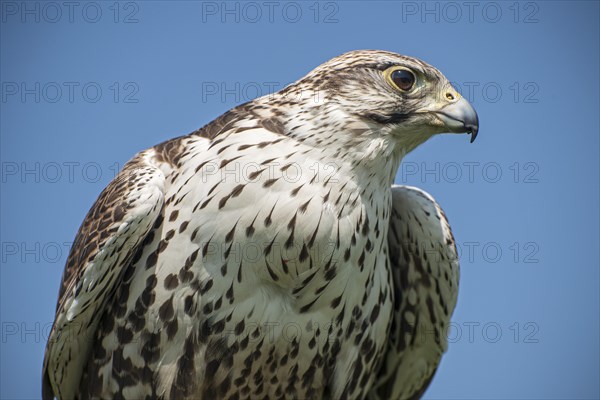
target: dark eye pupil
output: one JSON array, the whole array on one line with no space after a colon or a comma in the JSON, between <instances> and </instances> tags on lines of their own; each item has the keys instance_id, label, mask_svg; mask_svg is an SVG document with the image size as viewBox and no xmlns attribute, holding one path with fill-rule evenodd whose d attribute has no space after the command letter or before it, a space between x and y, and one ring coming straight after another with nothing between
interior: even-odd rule
<instances>
[{"instance_id":1,"label":"dark eye pupil","mask_svg":"<svg viewBox=\"0 0 600 400\"><path fill-rule=\"evenodd\" d=\"M391 78L394 83L402 90L406 91L411 89L414 84L415 80L415 76L409 71L405 70L397 70L392 72Z\"/></svg>"}]
</instances>

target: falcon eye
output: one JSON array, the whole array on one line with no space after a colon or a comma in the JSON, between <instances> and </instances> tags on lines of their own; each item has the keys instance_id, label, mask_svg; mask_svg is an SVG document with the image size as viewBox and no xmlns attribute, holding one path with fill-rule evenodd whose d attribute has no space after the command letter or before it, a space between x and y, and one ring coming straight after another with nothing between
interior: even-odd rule
<instances>
[{"instance_id":1,"label":"falcon eye","mask_svg":"<svg viewBox=\"0 0 600 400\"><path fill-rule=\"evenodd\" d=\"M406 69L397 69L393 70L389 76L389 78L394 85L398 88L403 91L408 91L412 89L415 83L416 79L415 75L410 71Z\"/></svg>"}]
</instances>

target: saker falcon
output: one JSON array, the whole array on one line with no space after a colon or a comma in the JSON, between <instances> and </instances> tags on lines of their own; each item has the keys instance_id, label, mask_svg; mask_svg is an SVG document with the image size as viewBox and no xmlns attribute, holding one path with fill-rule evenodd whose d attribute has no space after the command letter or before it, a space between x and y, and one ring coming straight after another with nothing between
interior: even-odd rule
<instances>
[{"instance_id":1,"label":"saker falcon","mask_svg":"<svg viewBox=\"0 0 600 400\"><path fill-rule=\"evenodd\" d=\"M453 236L443 211L431 196L417 188L392 185L402 157L436 133L450 132L478 134L478 114L437 69L415 58L382 51L353 51L332 59L280 91L237 106L194 133L164 142L134 156L100 195L82 223L66 263L54 323L47 346L43 368L43 398L75 399L100 398L229 399L262 398L402 399L420 397L428 385L448 344L444 334L456 303L459 267Z\"/></svg>"}]
</instances>

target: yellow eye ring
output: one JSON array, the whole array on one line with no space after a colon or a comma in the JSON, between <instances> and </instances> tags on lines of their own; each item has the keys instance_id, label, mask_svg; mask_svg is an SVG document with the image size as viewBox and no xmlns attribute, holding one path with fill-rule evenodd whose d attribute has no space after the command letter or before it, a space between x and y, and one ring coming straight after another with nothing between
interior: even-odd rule
<instances>
[{"instance_id":1,"label":"yellow eye ring","mask_svg":"<svg viewBox=\"0 0 600 400\"><path fill-rule=\"evenodd\" d=\"M389 83L393 86L399 90L403 92L407 92L411 90L415 87L416 81L416 77L414 73L410 70L406 68L398 67L393 67L385 71L385 76Z\"/></svg>"}]
</instances>

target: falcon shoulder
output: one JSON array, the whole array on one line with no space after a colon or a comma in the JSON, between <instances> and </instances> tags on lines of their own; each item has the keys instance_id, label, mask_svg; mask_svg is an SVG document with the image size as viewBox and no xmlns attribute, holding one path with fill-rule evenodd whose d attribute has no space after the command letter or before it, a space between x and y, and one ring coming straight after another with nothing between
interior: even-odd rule
<instances>
[{"instance_id":1,"label":"falcon shoulder","mask_svg":"<svg viewBox=\"0 0 600 400\"><path fill-rule=\"evenodd\" d=\"M158 165L155 149L151 149L140 153L127 163L121 171L100 195L86 216L77 234L66 263L59 294L55 321L50 334L44 359L42 391L44 399L58 398L69 399L76 396L82 372L90 354L98 324L107 301L114 293L128 264L159 216L163 205L165 176Z\"/></svg>"},{"instance_id":2,"label":"falcon shoulder","mask_svg":"<svg viewBox=\"0 0 600 400\"><path fill-rule=\"evenodd\" d=\"M415 187L394 185L392 189L392 208L388 238L389 256L395 295L394 312L387 353L371 395L371 399L418 399L423 395L434 375L442 355L447 348L447 331L458 293L459 265L454 239L447 218L437 202L427 193Z\"/></svg>"},{"instance_id":3,"label":"falcon shoulder","mask_svg":"<svg viewBox=\"0 0 600 400\"><path fill-rule=\"evenodd\" d=\"M113 299L126 282L134 272L136 259L144 249L152 231L162 224L166 210L171 199L166 198L173 182L181 173L181 164L190 157L190 147L198 146L198 151L208 151L229 135L250 130L259 138L272 136L276 127L250 113L245 103L227 112L191 134L169 140L139 153L130 160L102 192L86 216L76 236L65 266L59 292L54 324L49 336L44 358L42 374L42 396L44 400L55 398L68 399L77 397L82 389L85 393L89 388L81 386L89 363L95 361L92 354L97 346L100 325L106 312L112 307Z\"/></svg>"}]
</instances>

